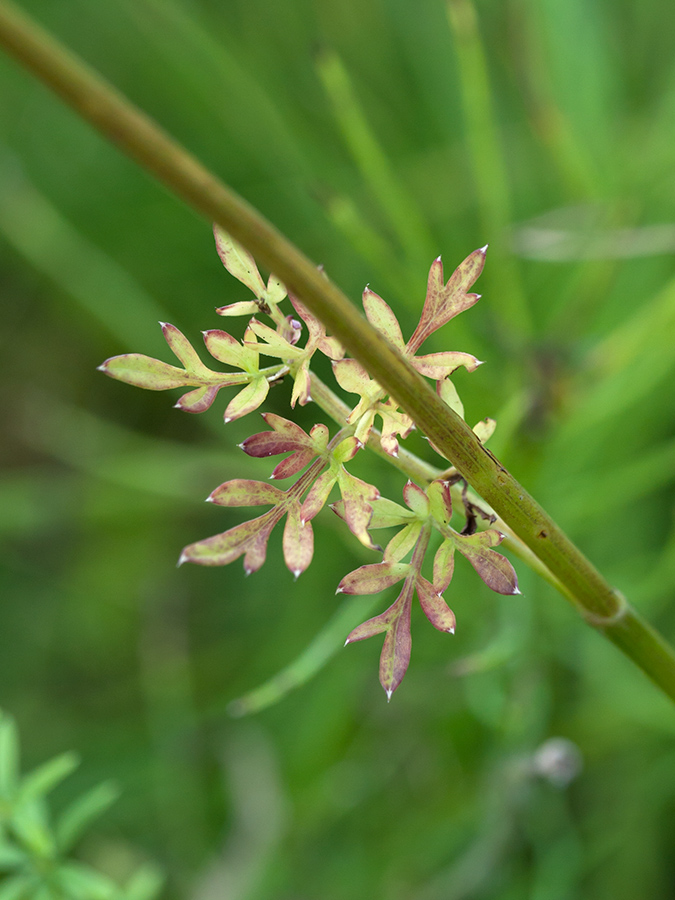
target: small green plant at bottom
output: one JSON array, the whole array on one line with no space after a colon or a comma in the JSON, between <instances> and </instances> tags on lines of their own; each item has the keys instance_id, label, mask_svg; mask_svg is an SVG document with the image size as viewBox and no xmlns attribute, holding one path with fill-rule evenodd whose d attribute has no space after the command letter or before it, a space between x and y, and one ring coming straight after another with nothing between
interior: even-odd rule
<instances>
[{"instance_id":1,"label":"small green plant at bottom","mask_svg":"<svg viewBox=\"0 0 675 900\"><path fill-rule=\"evenodd\" d=\"M89 865L71 857L74 848L95 818L102 814L117 798L117 790L109 781L98 785L76 799L55 819L50 813L46 796L78 766L78 759L74 753L64 753L45 763L26 775L20 774L18 730L12 717L0 710L0 900L156 900L164 880L154 865L146 864L135 872L124 887L120 887L110 878Z\"/></svg>"}]
</instances>

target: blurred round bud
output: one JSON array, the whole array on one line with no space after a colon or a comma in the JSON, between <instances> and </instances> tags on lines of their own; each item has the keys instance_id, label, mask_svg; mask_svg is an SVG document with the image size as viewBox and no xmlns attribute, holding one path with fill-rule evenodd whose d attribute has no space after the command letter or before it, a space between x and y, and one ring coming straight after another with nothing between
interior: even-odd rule
<instances>
[{"instance_id":1,"label":"blurred round bud","mask_svg":"<svg viewBox=\"0 0 675 900\"><path fill-rule=\"evenodd\" d=\"M534 753L532 759L532 769L533 773L545 779L555 786L563 789L580 773L583 763L581 752L576 744L565 738L556 737L545 741Z\"/></svg>"}]
</instances>

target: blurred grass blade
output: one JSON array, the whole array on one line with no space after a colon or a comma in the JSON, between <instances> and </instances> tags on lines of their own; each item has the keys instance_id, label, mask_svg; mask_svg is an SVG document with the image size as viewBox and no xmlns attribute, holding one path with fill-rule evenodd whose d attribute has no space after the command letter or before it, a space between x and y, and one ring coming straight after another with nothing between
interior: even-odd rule
<instances>
[{"instance_id":1,"label":"blurred grass blade","mask_svg":"<svg viewBox=\"0 0 675 900\"><path fill-rule=\"evenodd\" d=\"M25 804L42 797L48 793L76 769L79 764L79 758L75 753L67 752L58 756L37 768L23 778L17 793L17 805Z\"/></svg>"},{"instance_id":2,"label":"blurred grass blade","mask_svg":"<svg viewBox=\"0 0 675 900\"><path fill-rule=\"evenodd\" d=\"M347 196L334 196L326 201L326 208L329 219L345 236L353 247L369 264L379 280L384 280L398 296L404 295L406 290L411 291L413 296L420 291L421 280L402 264L400 257L395 251L393 246L374 228L367 222L352 199Z\"/></svg>"},{"instance_id":3,"label":"blurred grass blade","mask_svg":"<svg viewBox=\"0 0 675 900\"><path fill-rule=\"evenodd\" d=\"M16 805L12 819L12 831L22 845L27 849L31 856L40 859L51 859L55 856L56 850L55 842L49 827L47 808L45 802L41 799Z\"/></svg>"},{"instance_id":4,"label":"blurred grass blade","mask_svg":"<svg viewBox=\"0 0 675 900\"><path fill-rule=\"evenodd\" d=\"M150 864L146 864L138 869L127 884L123 892L123 900L154 900L159 895L165 880L160 871L154 866Z\"/></svg>"},{"instance_id":5,"label":"blurred grass blade","mask_svg":"<svg viewBox=\"0 0 675 900\"><path fill-rule=\"evenodd\" d=\"M289 693L304 684L320 671L344 644L344 639L360 620L368 616L376 604L374 600L361 597L352 597L341 605L334 615L303 652L290 664L257 688L230 703L227 711L233 716L237 717L256 713L276 703Z\"/></svg>"},{"instance_id":6,"label":"blurred grass blade","mask_svg":"<svg viewBox=\"0 0 675 900\"><path fill-rule=\"evenodd\" d=\"M19 772L19 762L20 750L18 732L15 721L12 717L0 710L0 797L10 798L14 793L17 783Z\"/></svg>"},{"instance_id":7,"label":"blurred grass blade","mask_svg":"<svg viewBox=\"0 0 675 900\"><path fill-rule=\"evenodd\" d=\"M380 145L357 98L346 68L337 54L330 51L324 51L317 59L317 70L333 106L334 112L346 144L366 183L385 214L406 256L417 264L428 265L428 260L436 254L435 243L416 205L409 196L393 169L388 156Z\"/></svg>"},{"instance_id":8,"label":"blurred grass blade","mask_svg":"<svg viewBox=\"0 0 675 900\"><path fill-rule=\"evenodd\" d=\"M106 876L86 865L81 863L70 863L60 867L58 871L58 883L64 895L70 900L111 900L118 900L120 893L116 885ZM61 892L55 892L57 898Z\"/></svg>"},{"instance_id":9,"label":"blurred grass blade","mask_svg":"<svg viewBox=\"0 0 675 900\"><path fill-rule=\"evenodd\" d=\"M129 274L108 255L79 233L29 180L16 159L0 142L0 182L4 185L0 197L0 233L37 271L47 276L77 302L81 309L91 316L125 347L136 345L139 341L152 346L158 344L156 323L171 318L166 309L154 301Z\"/></svg>"},{"instance_id":10,"label":"blurred grass blade","mask_svg":"<svg viewBox=\"0 0 675 900\"><path fill-rule=\"evenodd\" d=\"M304 143L286 120L279 96L270 94L254 69L242 64L234 52L240 48L235 43L230 50L225 44L227 31L216 36L210 22L187 11L185 5L168 0L124 0L123 4L134 28L140 30L166 68L166 75L188 89L190 98L202 103L203 114L217 124L218 140L233 144L233 149L242 144L247 157L254 159L260 170L276 174L285 173L278 184L293 193L297 192L298 176L309 177L307 150Z\"/></svg>"},{"instance_id":11,"label":"blurred grass blade","mask_svg":"<svg viewBox=\"0 0 675 900\"><path fill-rule=\"evenodd\" d=\"M499 299L509 328L515 335L528 336L533 332L533 321L524 293L516 262L507 250L507 231L512 219L510 193L505 165L499 139L484 49L481 41L475 9L471 0L447 0L448 21L453 35L459 71L469 156L474 176L482 227L485 235L489 236L493 265L486 274L491 278L490 271L499 273L499 284L495 294Z\"/></svg>"},{"instance_id":12,"label":"blurred grass blade","mask_svg":"<svg viewBox=\"0 0 675 900\"><path fill-rule=\"evenodd\" d=\"M35 875L27 875L21 874L7 879L0 884L0 900L25 900L30 897L32 898L36 897L37 881Z\"/></svg>"},{"instance_id":13,"label":"blurred grass blade","mask_svg":"<svg viewBox=\"0 0 675 900\"><path fill-rule=\"evenodd\" d=\"M61 852L68 852L93 820L107 810L119 796L119 790L110 782L105 782L95 787L74 801L62 814L55 828L56 839Z\"/></svg>"}]
</instances>

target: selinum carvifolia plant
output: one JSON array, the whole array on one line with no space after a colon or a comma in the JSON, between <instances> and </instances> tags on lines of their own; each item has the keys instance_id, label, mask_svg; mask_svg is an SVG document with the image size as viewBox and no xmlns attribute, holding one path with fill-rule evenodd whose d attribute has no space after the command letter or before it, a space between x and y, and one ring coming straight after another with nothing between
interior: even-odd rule
<instances>
[{"instance_id":1,"label":"selinum carvifolia plant","mask_svg":"<svg viewBox=\"0 0 675 900\"><path fill-rule=\"evenodd\" d=\"M116 89L7 0L0 0L0 45L50 87L83 118L200 215L223 228L290 286L314 317L324 322L456 467L439 471L401 450L398 458L391 455L408 422L373 384L368 385L369 399L352 415L360 420L369 401L360 438L350 411L303 363L323 342L323 331L317 326L303 350L297 346L295 326L281 324L284 317L273 301L283 289L274 280L261 291L256 271L245 254L240 256L243 276L254 283L254 311L272 316L272 328L260 337L252 327L242 344L236 371L216 373L204 367L186 340L170 329L175 346L187 361L182 369L157 362L145 370L137 357L130 357L126 380L156 389L185 386L192 388L182 402L195 411L211 400L221 385L244 385L230 413L238 414L263 395L274 376L254 367L253 360L284 345L295 349L279 356L278 377L287 370L299 378L294 402L306 399L303 383L340 429L341 441L351 437L362 443L371 411L383 420L385 444L372 430L366 444L389 458L426 493L426 502L414 504L412 487L407 493L418 523L441 529L442 541L473 537L483 515L492 515L484 500L498 515L498 531L506 533L510 548L571 602L588 624L618 646L675 702L675 649L603 576L546 511L508 471L457 412L462 408L440 365L429 377L441 383L444 394L437 396L413 364L417 349L404 344L383 303L373 299L371 316L383 319L379 330L361 316L337 286L323 277L310 260L268 221ZM477 251L459 269L455 280L441 286L439 262L432 292L415 335L420 344L425 330L439 324L431 313L440 311L446 321L460 310L446 299L446 289L467 297L471 279L477 277L484 253ZM442 474L456 508L466 510L466 523L458 537L430 512L444 503L427 486ZM287 513L289 540L293 545L293 528L307 540L302 527L306 497L296 496L293 487L285 492L288 510L267 495L271 509L266 527ZM365 491L336 507L351 526L370 515L369 527L355 527L361 537L378 523L377 508ZM324 449L316 432L317 468L337 470L336 480L352 485L333 443ZM386 562L412 566L404 576L403 616L416 562L403 563L393 550ZM343 382L356 382L361 369L353 364L342 367ZM389 638L387 651L398 635L390 622L378 621ZM454 480L461 472L483 500L478 503L469 489ZM494 564L497 554L487 545L477 557ZM226 337L224 347L240 346ZM407 621L389 613L399 626ZM425 520L423 507L428 501L430 513ZM225 495L225 503L242 501ZM126 378L121 362L118 377Z\"/></svg>"},{"instance_id":2,"label":"selinum carvifolia plant","mask_svg":"<svg viewBox=\"0 0 675 900\"><path fill-rule=\"evenodd\" d=\"M291 408L315 401L338 425L332 431L325 422L316 422L308 433L290 419L268 412L261 413L268 430L252 434L239 447L252 458L285 457L274 466L269 479L289 484L283 488L262 480L232 479L215 488L207 500L222 507L270 507L265 513L184 548L179 561L208 566L224 566L242 557L245 571L252 574L264 565L269 537L285 519L282 541L285 564L297 579L312 562L314 546L312 522L338 488L340 498L329 505L359 542L383 558L344 575L336 592L373 595L401 585L397 598L380 614L353 629L346 638L346 644L384 633L379 679L389 699L408 669L411 652L411 608L416 595L428 621L441 632L455 633L455 616L443 597L452 582L456 551L465 558L488 587L501 594L518 594L516 574L510 562L495 549L505 536L493 526L496 517L469 495L466 481L448 464L439 477L407 482L402 490L404 505L382 496L379 490L350 471L358 455L372 445L394 461L400 457L400 444L416 425L356 359L345 358L344 349L315 316L272 274L265 283L251 254L216 226L216 249L226 269L252 292L252 297L215 310L222 317L250 316L241 341L222 329L204 331L204 346L219 368L206 366L188 339L175 326L162 322L162 332L180 367L135 352L110 358L99 367L110 377L150 390L187 389L175 406L195 414L209 409L223 388L235 389L224 410L225 423L255 412L263 405L272 384L286 378L292 380ZM484 267L486 246L470 253L446 282L440 257L432 263L419 323L406 343L394 312L380 296L366 286L362 299L366 319L424 376L432 380L442 400L463 417L463 407L451 377L460 368L473 373L481 363L468 352L450 351L419 353L428 337L478 301L479 295L469 291ZM337 386L358 402L346 407L312 372L312 359L319 352L330 359ZM488 418L472 429L483 443L488 440L496 424ZM397 530L383 549L374 542L372 532L386 528ZM289 313L280 307L287 299L293 310Z\"/></svg>"}]
</instances>

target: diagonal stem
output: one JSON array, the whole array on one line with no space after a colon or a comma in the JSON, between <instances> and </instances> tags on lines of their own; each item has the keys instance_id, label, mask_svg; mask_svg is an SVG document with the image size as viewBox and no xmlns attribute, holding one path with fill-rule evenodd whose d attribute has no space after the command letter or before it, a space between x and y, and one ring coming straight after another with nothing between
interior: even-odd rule
<instances>
[{"instance_id":1,"label":"diagonal stem","mask_svg":"<svg viewBox=\"0 0 675 900\"><path fill-rule=\"evenodd\" d=\"M373 328L342 293L301 252L249 204L219 180L139 109L9 2L2 0L0 7L0 45L48 85L89 122L197 212L221 226L269 268L294 292L398 403L561 584L579 608L586 621L611 639L675 701L675 651L607 582L550 517L477 438L467 424L448 408L424 380L382 335Z\"/></svg>"}]
</instances>

